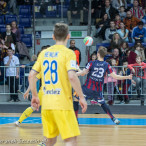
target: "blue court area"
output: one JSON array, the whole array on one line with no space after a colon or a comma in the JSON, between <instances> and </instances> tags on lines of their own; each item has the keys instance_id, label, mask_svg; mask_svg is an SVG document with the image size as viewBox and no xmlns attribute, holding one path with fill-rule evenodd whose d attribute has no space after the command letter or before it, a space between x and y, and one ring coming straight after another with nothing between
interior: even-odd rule
<instances>
[{"instance_id":1,"label":"blue court area","mask_svg":"<svg viewBox=\"0 0 146 146\"><path fill-rule=\"evenodd\" d=\"M82 125L116 125L110 120L112 119L106 118L79 118L78 121L79 119L79 124ZM120 122L120 125L133 125L146 126L146 119L133 119L123 118L119 118ZM5 124L9 124L13 123L19 119L18 117L0 117L0 125ZM25 119L23 123L32 124L41 124L41 118L39 117L30 117L26 119L26 121Z\"/></svg>"}]
</instances>

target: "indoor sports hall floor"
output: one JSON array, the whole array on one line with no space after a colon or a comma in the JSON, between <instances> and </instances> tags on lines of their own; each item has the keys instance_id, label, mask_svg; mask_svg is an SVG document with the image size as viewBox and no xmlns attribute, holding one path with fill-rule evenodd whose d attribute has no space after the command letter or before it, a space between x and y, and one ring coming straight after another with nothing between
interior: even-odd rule
<instances>
[{"instance_id":1,"label":"indoor sports hall floor","mask_svg":"<svg viewBox=\"0 0 146 146\"><path fill-rule=\"evenodd\" d=\"M100 108L97 108L97 113L99 113L100 114L80 114L79 117L79 121L81 133L82 134L78 139L78 146L146 146L146 111L146 107L134 106L130 106L129 108L126 106L121 106L117 107L117 111L115 106L114 106L110 108L113 112L114 113L120 113L118 114L114 115L121 120L120 125L116 125L109 119L107 115L103 114ZM41 141L43 137L42 134L42 129L41 122L40 113L35 113L30 117L24 121L22 125L19 127L15 127L14 122L19 119L17 118L22 114L20 113L9 112L11 113L6 112L8 113L0 113L0 146L37 146L37 143ZM64 145L60 137L59 136L57 144L54 146L62 146ZM91 113L95 110L95 106L93 107L89 107L88 111L92 109ZM133 110L133 114L131 114L132 112L127 113L127 112L130 107L132 111ZM124 110L126 114L120 114L124 113ZM19 110L19 105L17 105ZM121 111L118 110L121 109ZM1 107L0 110L1 112ZM18 109L17 112L19 111Z\"/></svg>"}]
</instances>

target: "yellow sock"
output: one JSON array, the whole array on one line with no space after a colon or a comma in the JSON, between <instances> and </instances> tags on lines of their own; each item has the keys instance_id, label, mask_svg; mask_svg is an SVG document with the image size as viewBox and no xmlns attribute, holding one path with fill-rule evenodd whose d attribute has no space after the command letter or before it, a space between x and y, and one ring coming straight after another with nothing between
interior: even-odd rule
<instances>
[{"instance_id":1,"label":"yellow sock","mask_svg":"<svg viewBox=\"0 0 146 146\"><path fill-rule=\"evenodd\" d=\"M28 117L33 113L33 111L32 107L28 107L22 114L19 119L18 121L21 123Z\"/></svg>"}]
</instances>

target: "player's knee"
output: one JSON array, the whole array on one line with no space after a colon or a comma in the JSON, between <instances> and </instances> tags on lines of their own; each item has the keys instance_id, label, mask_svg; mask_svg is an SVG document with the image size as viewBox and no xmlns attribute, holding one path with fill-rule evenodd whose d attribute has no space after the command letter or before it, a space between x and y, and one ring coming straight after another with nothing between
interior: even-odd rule
<instances>
[{"instance_id":1,"label":"player's knee","mask_svg":"<svg viewBox=\"0 0 146 146\"><path fill-rule=\"evenodd\" d=\"M63 141L67 144L68 143L70 143L71 146L76 146L77 144L77 137L74 137L66 139Z\"/></svg>"},{"instance_id":2,"label":"player's knee","mask_svg":"<svg viewBox=\"0 0 146 146\"><path fill-rule=\"evenodd\" d=\"M49 138L47 139L46 140L46 146L54 146L56 144L57 140L57 138Z\"/></svg>"},{"instance_id":3,"label":"player's knee","mask_svg":"<svg viewBox=\"0 0 146 146\"><path fill-rule=\"evenodd\" d=\"M30 107L33 109L31 110L36 111L36 108L32 106Z\"/></svg>"}]
</instances>

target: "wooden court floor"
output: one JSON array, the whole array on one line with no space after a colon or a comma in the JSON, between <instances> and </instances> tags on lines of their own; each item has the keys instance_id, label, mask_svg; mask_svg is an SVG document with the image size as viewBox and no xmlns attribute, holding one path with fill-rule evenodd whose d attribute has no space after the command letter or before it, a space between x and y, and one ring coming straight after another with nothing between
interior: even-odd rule
<instances>
[{"instance_id":1,"label":"wooden court floor","mask_svg":"<svg viewBox=\"0 0 146 146\"><path fill-rule=\"evenodd\" d=\"M90 125L80 125L81 134L82 135L78 137L78 146L146 146L146 126L140 125L92 125L88 124ZM41 141L43 137L42 134L42 128L41 124L23 124L19 127L17 127L12 123L8 124L4 124L0 125L0 146L37 146L37 142ZM146 115L116 115L116 117L120 118L137 119L146 119ZM89 115L79 115L80 118L108 118L107 115L91 115L87 114ZM0 117L11 117L20 116L20 114L0 114ZM60 135L58 138L57 144L54 146L64 146L64 144L62 141ZM40 117L40 114L33 114L32 117Z\"/></svg>"}]
</instances>

